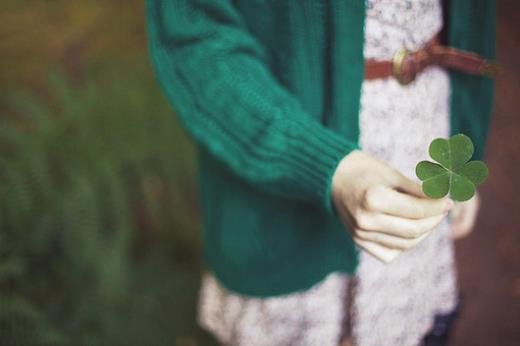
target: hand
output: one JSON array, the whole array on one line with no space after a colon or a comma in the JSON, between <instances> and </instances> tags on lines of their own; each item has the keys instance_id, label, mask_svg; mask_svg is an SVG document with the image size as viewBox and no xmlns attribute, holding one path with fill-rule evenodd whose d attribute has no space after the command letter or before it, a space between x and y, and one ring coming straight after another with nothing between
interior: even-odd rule
<instances>
[{"instance_id":1,"label":"hand","mask_svg":"<svg viewBox=\"0 0 520 346\"><path fill-rule=\"evenodd\" d=\"M358 150L354 150L340 161L332 179L332 197L337 213L352 234L353 239L356 244L377 258L387 263L394 259L400 252L412 248L428 235L442 220L453 206L453 202L450 198L436 199L431 199L422 192L420 184L416 183L382 162Z\"/></svg>"},{"instance_id":2,"label":"hand","mask_svg":"<svg viewBox=\"0 0 520 346\"><path fill-rule=\"evenodd\" d=\"M452 239L456 240L461 239L469 235L473 230L476 219L480 205L480 198L477 192L472 198L467 201L463 202L456 202L450 214L450 217L452 221L451 226L451 235Z\"/></svg>"}]
</instances>

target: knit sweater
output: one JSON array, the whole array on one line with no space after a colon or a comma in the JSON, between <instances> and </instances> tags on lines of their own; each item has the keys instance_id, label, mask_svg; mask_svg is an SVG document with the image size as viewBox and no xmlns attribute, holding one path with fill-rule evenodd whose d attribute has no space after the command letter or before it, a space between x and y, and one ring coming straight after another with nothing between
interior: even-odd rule
<instances>
[{"instance_id":1,"label":"knit sweater","mask_svg":"<svg viewBox=\"0 0 520 346\"><path fill-rule=\"evenodd\" d=\"M204 257L208 266L228 289L249 296L275 296L309 288L331 272L338 271L355 274L359 259L359 250L353 242L349 231L336 215L331 196L331 178L340 160L359 146L359 101L364 72L363 50L365 9L364 1L326 0L148 0L146 6L150 53L159 81L183 125L196 142L199 156L199 189L203 222ZM450 71L451 89L451 132L468 134L475 144L475 159L482 159L490 121L494 87L492 79ZM476 52L488 58L495 58L495 1L477 0L457 0L447 4L445 41L451 46Z\"/></svg>"}]
</instances>

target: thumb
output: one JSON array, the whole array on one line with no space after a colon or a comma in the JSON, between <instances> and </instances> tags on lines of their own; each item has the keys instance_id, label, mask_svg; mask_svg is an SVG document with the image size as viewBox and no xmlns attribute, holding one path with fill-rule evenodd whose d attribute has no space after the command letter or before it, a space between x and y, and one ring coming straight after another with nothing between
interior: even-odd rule
<instances>
[{"instance_id":1,"label":"thumb","mask_svg":"<svg viewBox=\"0 0 520 346\"><path fill-rule=\"evenodd\" d=\"M422 189L420 184L410 179L397 170L394 170L395 175L393 181L394 179L393 187L399 191L403 192L422 198L430 198L425 195Z\"/></svg>"}]
</instances>

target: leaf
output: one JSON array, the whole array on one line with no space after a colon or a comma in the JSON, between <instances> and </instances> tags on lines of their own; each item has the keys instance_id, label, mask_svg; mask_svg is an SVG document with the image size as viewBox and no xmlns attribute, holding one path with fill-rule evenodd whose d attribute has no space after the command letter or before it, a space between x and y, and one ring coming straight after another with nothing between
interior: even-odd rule
<instances>
[{"instance_id":1,"label":"leaf","mask_svg":"<svg viewBox=\"0 0 520 346\"><path fill-rule=\"evenodd\" d=\"M450 168L455 171L462 167L464 164L470 160L474 152L474 147L472 142L470 138L465 135L461 134L453 135L449 140L449 144L451 152L451 164Z\"/></svg>"},{"instance_id":2,"label":"leaf","mask_svg":"<svg viewBox=\"0 0 520 346\"><path fill-rule=\"evenodd\" d=\"M421 161L416 167L416 175L422 180L424 180L446 173L446 171L443 166L442 166L438 164L427 161Z\"/></svg>"},{"instance_id":3,"label":"leaf","mask_svg":"<svg viewBox=\"0 0 520 346\"><path fill-rule=\"evenodd\" d=\"M484 162L480 161L470 161L461 169L460 174L464 176L470 180L473 184L477 186L484 182L488 175L488 169Z\"/></svg>"},{"instance_id":4,"label":"leaf","mask_svg":"<svg viewBox=\"0 0 520 346\"><path fill-rule=\"evenodd\" d=\"M468 179L463 176L456 174L452 174L451 183L451 192L450 196L453 200L462 201L469 200L475 193L475 185Z\"/></svg>"},{"instance_id":5,"label":"leaf","mask_svg":"<svg viewBox=\"0 0 520 346\"><path fill-rule=\"evenodd\" d=\"M456 170L465 164L471 157L473 155L474 149L472 142L468 137L462 134L458 134L453 136L449 139L438 138L432 141L429 148L429 153L432 158L450 170Z\"/></svg>"},{"instance_id":6,"label":"leaf","mask_svg":"<svg viewBox=\"0 0 520 346\"><path fill-rule=\"evenodd\" d=\"M445 196L448 192L450 187L450 178L449 173L445 171L443 174L427 179L423 183L423 192L428 196L432 198L441 198Z\"/></svg>"},{"instance_id":7,"label":"leaf","mask_svg":"<svg viewBox=\"0 0 520 346\"><path fill-rule=\"evenodd\" d=\"M433 159L441 164L445 167L451 167L451 160L449 144L447 140L442 138L437 138L430 143L429 150L429 154Z\"/></svg>"},{"instance_id":8,"label":"leaf","mask_svg":"<svg viewBox=\"0 0 520 346\"><path fill-rule=\"evenodd\" d=\"M422 188L424 193L431 198L441 198L450 193L450 197L454 200L459 201L464 201L470 199L475 193L477 186L484 182L489 173L486 165L481 161L469 161L474 153L474 147L470 138L463 134L458 134L447 139L441 138L437 138L432 141L429 147L429 154L437 163L426 161L419 162L416 167L416 175L423 183Z\"/></svg>"}]
</instances>

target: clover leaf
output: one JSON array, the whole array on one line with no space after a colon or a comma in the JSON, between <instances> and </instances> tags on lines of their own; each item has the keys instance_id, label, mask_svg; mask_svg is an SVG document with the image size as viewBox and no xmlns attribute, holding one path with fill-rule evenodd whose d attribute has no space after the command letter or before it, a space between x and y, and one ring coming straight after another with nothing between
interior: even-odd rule
<instances>
[{"instance_id":1,"label":"clover leaf","mask_svg":"<svg viewBox=\"0 0 520 346\"><path fill-rule=\"evenodd\" d=\"M429 147L429 154L437 163L426 161L419 162L416 167L416 175L422 182L422 189L425 194L432 198L441 198L447 195L449 191L450 198L456 201L465 201L470 199L475 193L477 186L484 182L488 175L488 169L484 162L477 160L469 161L474 153L474 147L470 138L463 134L457 134L448 139L438 138L433 140Z\"/></svg>"}]
</instances>

